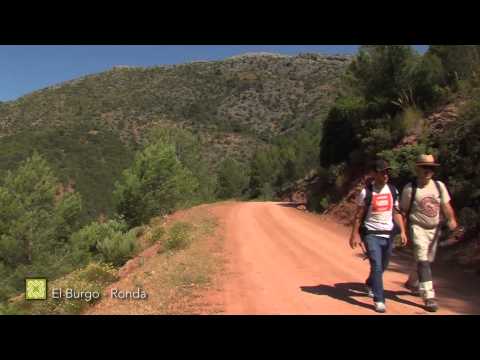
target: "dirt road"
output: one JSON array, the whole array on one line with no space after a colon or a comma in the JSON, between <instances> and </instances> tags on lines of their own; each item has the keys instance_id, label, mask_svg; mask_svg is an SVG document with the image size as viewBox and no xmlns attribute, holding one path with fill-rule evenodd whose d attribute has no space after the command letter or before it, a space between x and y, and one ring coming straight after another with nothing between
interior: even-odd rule
<instances>
[{"instance_id":1,"label":"dirt road","mask_svg":"<svg viewBox=\"0 0 480 360\"><path fill-rule=\"evenodd\" d=\"M223 280L222 298L226 314L374 314L372 300L365 294L363 283L368 273L368 261L361 260L361 250L351 250L348 245L349 229L326 218L296 210L291 204L250 202L225 204L214 210L225 225L225 255L227 259L226 271ZM475 274L435 266L433 270L438 299L441 310L436 314L480 314L480 281ZM384 277L388 314L427 314L420 298L412 296L402 285L405 281L410 257L406 254L394 253L389 270Z\"/></svg>"}]
</instances>

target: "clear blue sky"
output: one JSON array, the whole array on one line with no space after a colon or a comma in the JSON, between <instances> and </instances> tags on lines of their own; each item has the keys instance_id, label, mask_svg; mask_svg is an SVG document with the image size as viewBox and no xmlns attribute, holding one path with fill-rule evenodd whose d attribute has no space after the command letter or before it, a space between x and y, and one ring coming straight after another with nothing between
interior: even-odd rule
<instances>
[{"instance_id":1,"label":"clear blue sky","mask_svg":"<svg viewBox=\"0 0 480 360\"><path fill-rule=\"evenodd\" d=\"M72 45L44 46L40 45L24 46L12 46L0 45L0 101L9 101L36 90L85 75L105 71L115 65L148 66L183 63L195 60L217 60L247 52L273 52L282 54L293 55L302 52L312 52L328 54L355 54L359 45L230 45L216 46L206 45L184 46L169 45L147 46L118 46L109 45L87 46ZM426 51L427 45L415 45L420 52Z\"/></svg>"}]
</instances>

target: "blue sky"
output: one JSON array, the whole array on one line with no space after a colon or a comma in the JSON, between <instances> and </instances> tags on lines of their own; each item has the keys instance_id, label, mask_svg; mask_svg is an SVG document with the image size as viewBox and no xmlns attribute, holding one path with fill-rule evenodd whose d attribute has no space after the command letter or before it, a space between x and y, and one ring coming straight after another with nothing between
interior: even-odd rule
<instances>
[{"instance_id":1,"label":"blue sky","mask_svg":"<svg viewBox=\"0 0 480 360\"><path fill-rule=\"evenodd\" d=\"M115 65L148 66L183 63L198 60L217 60L248 52L271 52L290 55L294 55L303 52L312 52L328 54L354 54L358 49L358 45L220 45L215 46L207 45L182 46L178 45L132 46L108 45L86 46L74 45L68 46L62 45L52 46L34 45L30 46L0 45L0 101L9 101L36 90L85 75L105 71ZM415 45L420 52L426 51L427 45Z\"/></svg>"}]
</instances>

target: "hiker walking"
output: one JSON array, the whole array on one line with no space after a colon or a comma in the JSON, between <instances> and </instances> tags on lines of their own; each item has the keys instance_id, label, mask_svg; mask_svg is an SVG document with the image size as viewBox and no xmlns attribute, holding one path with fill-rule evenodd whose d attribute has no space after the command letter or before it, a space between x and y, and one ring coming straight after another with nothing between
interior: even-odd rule
<instances>
[{"instance_id":1,"label":"hiker walking","mask_svg":"<svg viewBox=\"0 0 480 360\"><path fill-rule=\"evenodd\" d=\"M386 311L383 282L383 274L388 265L392 250L393 238L395 228L394 220L400 231L402 245L406 245L407 239L403 218L399 210L398 191L389 181L391 168L385 160L380 160L375 163L374 174L374 180L363 189L357 199L357 210L355 220L350 238L350 245L353 250L356 246L360 245L368 257L370 264L370 273L365 285L370 297L373 297L375 310L382 313Z\"/></svg>"},{"instance_id":2,"label":"hiker walking","mask_svg":"<svg viewBox=\"0 0 480 360\"><path fill-rule=\"evenodd\" d=\"M416 268L410 276L405 285L423 298L427 310L433 312L438 311L438 305L436 301L431 270L431 265L434 261L440 235L440 209L448 221L448 226L451 231L455 230L458 226L454 211L450 203L451 198L444 183L433 179L434 171L439 165L432 155L423 154L418 157L416 163L417 178L405 186L402 192L400 203L400 207L406 218L409 235L413 245Z\"/></svg>"}]
</instances>

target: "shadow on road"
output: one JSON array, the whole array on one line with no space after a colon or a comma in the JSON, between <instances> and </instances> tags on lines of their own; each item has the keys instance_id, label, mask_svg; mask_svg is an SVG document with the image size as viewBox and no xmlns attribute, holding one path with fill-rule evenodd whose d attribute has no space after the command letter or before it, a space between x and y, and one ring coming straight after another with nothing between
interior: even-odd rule
<instances>
[{"instance_id":1,"label":"shadow on road","mask_svg":"<svg viewBox=\"0 0 480 360\"><path fill-rule=\"evenodd\" d=\"M325 285L322 284L317 286L304 286L300 287L302 291L317 295L326 295L338 300L346 302L350 304L366 308L371 310L375 310L373 304L366 304L355 299L353 297L363 296L368 297L364 284L347 282L348 283L337 283L333 286ZM413 302L400 298L401 295L412 295L407 291L395 291L385 290L385 298L392 301L419 308L424 309L424 307Z\"/></svg>"},{"instance_id":2,"label":"shadow on road","mask_svg":"<svg viewBox=\"0 0 480 360\"><path fill-rule=\"evenodd\" d=\"M432 263L432 272L438 300L441 308L445 308L458 313L469 314L480 314L480 303L478 294L480 293L480 283L477 275L465 273L461 268L455 268L450 263ZM410 250L395 251L387 271L390 272L405 274L404 281L406 281L410 271L415 268L412 263L413 256ZM397 284L403 287L403 281Z\"/></svg>"}]
</instances>

